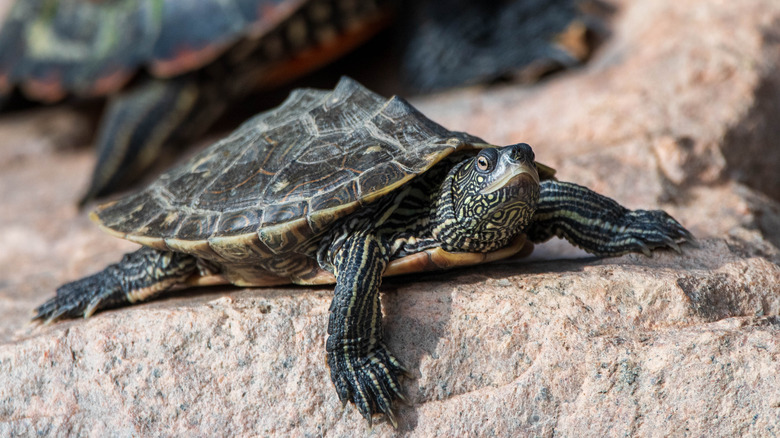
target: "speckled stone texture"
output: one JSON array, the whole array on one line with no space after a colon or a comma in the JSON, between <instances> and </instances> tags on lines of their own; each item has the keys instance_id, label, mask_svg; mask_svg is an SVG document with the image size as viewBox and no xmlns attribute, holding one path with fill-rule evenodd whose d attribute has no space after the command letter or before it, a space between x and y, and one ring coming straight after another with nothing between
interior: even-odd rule
<instances>
[{"instance_id":1,"label":"speckled stone texture","mask_svg":"<svg viewBox=\"0 0 780 438\"><path fill-rule=\"evenodd\" d=\"M135 245L104 235L73 207L87 180L93 158L90 150L71 147L83 143L92 125L81 114L65 107L2 115L0 123L0 436L171 436L345 436L364 435L455 436L780 436L780 204L777 91L780 87L780 4L773 0L729 2L659 0L617 3L612 38L585 69L560 75L533 87L507 86L470 89L412 100L423 112L449 128L466 131L501 145L523 141L533 144L538 160L557 167L559 178L590 186L632 208L665 208L700 238L698 249L687 245L682 256L670 251L605 259L586 257L559 241L540 246L531 259L436 274L391 279L382 287L388 345L415 376L402 384L411 403L397 406L398 430L380 420L371 431L353 407L342 409L328 376L324 350L330 289L293 287L257 289L219 287L177 292L147 304L100 313L88 320L65 321L46 327L27 325L32 309L51 295L58 284L101 269Z\"/></svg>"}]
</instances>

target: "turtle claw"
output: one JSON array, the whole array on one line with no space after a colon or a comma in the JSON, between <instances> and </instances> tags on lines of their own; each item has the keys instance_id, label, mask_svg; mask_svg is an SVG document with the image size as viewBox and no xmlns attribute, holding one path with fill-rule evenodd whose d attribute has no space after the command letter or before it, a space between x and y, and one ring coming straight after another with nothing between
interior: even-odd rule
<instances>
[{"instance_id":1,"label":"turtle claw","mask_svg":"<svg viewBox=\"0 0 780 438\"><path fill-rule=\"evenodd\" d=\"M397 421L393 412L392 409L388 409L388 410L384 412L384 413L386 417L390 422L392 424L393 428L397 428L398 426Z\"/></svg>"},{"instance_id":2,"label":"turtle claw","mask_svg":"<svg viewBox=\"0 0 780 438\"><path fill-rule=\"evenodd\" d=\"M43 325L46 326L50 325L52 323L56 322L64 316L67 312L65 309L58 309L57 311L50 316L45 320Z\"/></svg>"},{"instance_id":3,"label":"turtle claw","mask_svg":"<svg viewBox=\"0 0 780 438\"><path fill-rule=\"evenodd\" d=\"M672 238L667 235L661 234L655 247L660 247L664 246L668 247L672 249L680 255L682 251L678 243Z\"/></svg>"},{"instance_id":4,"label":"turtle claw","mask_svg":"<svg viewBox=\"0 0 780 438\"><path fill-rule=\"evenodd\" d=\"M102 301L99 297L94 297L89 303L85 309L83 315L85 319L90 317L99 309L99 305L100 305Z\"/></svg>"},{"instance_id":5,"label":"turtle claw","mask_svg":"<svg viewBox=\"0 0 780 438\"><path fill-rule=\"evenodd\" d=\"M47 325L66 317L74 318L82 315L86 318L90 316L98 309L105 297L115 295L122 290L102 272L73 282L64 284L57 289L56 296L50 299L36 309L36 314L32 320L43 320L43 324Z\"/></svg>"},{"instance_id":6,"label":"turtle claw","mask_svg":"<svg viewBox=\"0 0 780 438\"><path fill-rule=\"evenodd\" d=\"M677 221L665 212L660 210L649 211L645 210L638 210L627 213L626 218L629 225L627 228L634 247L626 249L641 252L648 256L652 255L652 250L663 247L667 247L681 254L682 250L679 244L685 242L694 242L694 236Z\"/></svg>"},{"instance_id":7,"label":"turtle claw","mask_svg":"<svg viewBox=\"0 0 780 438\"><path fill-rule=\"evenodd\" d=\"M678 227L677 232L680 239L687 244L695 248L699 248L700 245L696 238L688 230L684 228L678 223Z\"/></svg>"},{"instance_id":8,"label":"turtle claw","mask_svg":"<svg viewBox=\"0 0 780 438\"><path fill-rule=\"evenodd\" d=\"M411 406L411 403L409 399L401 393L399 393L397 397L398 401L404 405L407 406ZM403 375L407 376L406 374Z\"/></svg>"},{"instance_id":9,"label":"turtle claw","mask_svg":"<svg viewBox=\"0 0 780 438\"><path fill-rule=\"evenodd\" d=\"M58 306L57 297L55 297L46 301L46 302L35 309L32 321L36 322L40 322L43 326L47 326L63 317L67 313L68 309Z\"/></svg>"},{"instance_id":10,"label":"turtle claw","mask_svg":"<svg viewBox=\"0 0 780 438\"><path fill-rule=\"evenodd\" d=\"M52 302L56 301L56 299L50 299L43 304L34 309L32 313L32 322L40 322L45 325L47 324L46 320L52 312L51 309L53 305Z\"/></svg>"},{"instance_id":11,"label":"turtle claw","mask_svg":"<svg viewBox=\"0 0 780 438\"><path fill-rule=\"evenodd\" d=\"M397 420L392 409L393 402L397 399L407 402L406 398L402 395L398 381L399 376L404 375L406 371L397 360L381 343L366 355L348 354L341 355L334 352L329 352L328 361L331 371L331 378L343 405L351 401L368 423L369 429L373 424L373 415L382 413L393 426L397 428Z\"/></svg>"},{"instance_id":12,"label":"turtle claw","mask_svg":"<svg viewBox=\"0 0 780 438\"><path fill-rule=\"evenodd\" d=\"M664 239L665 244L679 254L682 254L682 251L679 245L672 239L667 236Z\"/></svg>"},{"instance_id":13,"label":"turtle claw","mask_svg":"<svg viewBox=\"0 0 780 438\"><path fill-rule=\"evenodd\" d=\"M55 296L37 308L33 320L45 320L45 325L64 317L73 318L81 316L88 318L100 310L132 302L145 300L184 280L196 270L197 259L187 254L164 252L149 248L143 248L132 253L126 254L119 263L110 265L100 272L63 285L57 288Z\"/></svg>"},{"instance_id":14,"label":"turtle claw","mask_svg":"<svg viewBox=\"0 0 780 438\"><path fill-rule=\"evenodd\" d=\"M648 257L652 257L652 252L650 248L644 243L640 241L639 240L636 244L638 248L644 255Z\"/></svg>"}]
</instances>

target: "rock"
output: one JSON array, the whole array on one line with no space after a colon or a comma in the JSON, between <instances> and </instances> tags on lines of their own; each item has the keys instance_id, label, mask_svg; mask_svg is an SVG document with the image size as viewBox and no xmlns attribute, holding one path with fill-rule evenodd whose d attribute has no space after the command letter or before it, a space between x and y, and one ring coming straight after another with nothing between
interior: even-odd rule
<instances>
[{"instance_id":1,"label":"rock","mask_svg":"<svg viewBox=\"0 0 780 438\"><path fill-rule=\"evenodd\" d=\"M760 256L747 257L722 239L710 239L682 257L666 251L649 259L635 255L614 259L505 264L419 278L387 281L383 300L390 345L416 377L403 385L412 405L399 407L400 429L422 436L490 432L500 436L534 435L600 433L616 430L642 435L687 430L694 436L717 430L719 435L776 433L780 380L776 371L780 342L780 296L771 289L780 282L780 268ZM224 435L318 433L349 434L366 426L353 407L342 411L322 361L330 291L292 288L269 290L211 290L190 298L184 295L35 330L0 348L0 385L2 389L3 434L46 432L50 434L203 435L217 430ZM390 425L378 424L375 431L389 434ZM733 419L723 424L716 413ZM739 421L759 415L755 422Z\"/></svg>"},{"instance_id":2,"label":"rock","mask_svg":"<svg viewBox=\"0 0 780 438\"><path fill-rule=\"evenodd\" d=\"M658 0L654 2L619 2L612 39L587 67L530 87L507 86L459 91L413 100L424 113L450 128L471 132L499 145L524 141L534 145L538 160L557 167L559 178L584 184L633 208L665 208L699 237L699 247L685 246L682 256L670 251L603 259L584 257L565 243L541 244L532 259L385 281L383 299L387 341L415 377L402 383L411 405L397 405L400 432L412 435L585 436L778 436L780 420L780 208L772 173L777 170L772 121L780 116L766 88L778 78L777 27L780 5L772 1L719 2ZM152 302L46 326L27 325L31 310L50 296L57 285L100 269L136 246L104 235L73 207L88 178L92 155L88 150L55 147L64 139L80 139L80 116L67 107L31 111L0 119L0 176L0 224L0 435L348 435L365 431L365 422L351 405L342 411L323 359L330 289L293 287L254 289L218 287L176 292ZM378 422L371 433L384 436L395 433L387 422ZM41 121L63 120L53 132L41 132Z\"/></svg>"}]
</instances>

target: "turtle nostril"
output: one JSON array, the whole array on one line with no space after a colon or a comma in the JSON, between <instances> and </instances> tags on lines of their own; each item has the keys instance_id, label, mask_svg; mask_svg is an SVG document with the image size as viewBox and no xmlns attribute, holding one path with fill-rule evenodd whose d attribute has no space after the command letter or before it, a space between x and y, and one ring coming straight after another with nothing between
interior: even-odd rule
<instances>
[{"instance_id":1,"label":"turtle nostril","mask_svg":"<svg viewBox=\"0 0 780 438\"><path fill-rule=\"evenodd\" d=\"M509 156L512 162L533 162L535 158L532 148L528 144L524 143L520 143L508 146L511 150Z\"/></svg>"}]
</instances>

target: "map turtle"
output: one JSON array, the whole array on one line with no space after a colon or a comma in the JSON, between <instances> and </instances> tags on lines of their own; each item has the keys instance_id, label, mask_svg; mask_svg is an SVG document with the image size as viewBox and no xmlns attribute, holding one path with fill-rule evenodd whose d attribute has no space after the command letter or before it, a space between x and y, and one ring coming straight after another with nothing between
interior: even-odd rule
<instances>
[{"instance_id":1,"label":"map turtle","mask_svg":"<svg viewBox=\"0 0 780 438\"><path fill-rule=\"evenodd\" d=\"M667 247L680 251L679 243L694 239L680 223L662 210L631 210L582 186L557 180L552 169L536 161L532 147L523 143L498 147L466 133L450 131L425 117L402 98L385 99L346 77L332 90L296 89L280 107L255 116L228 136L162 176L144 190L98 207L91 217L107 232L143 246L96 274L61 286L50 300L37 308L36 319L48 322L64 317L91 316L96 310L147 300L174 287L231 283L241 286L336 284L328 322L327 359L333 383L342 402L352 402L370 423L374 414L384 414L394 426L393 402L403 398L399 378L407 371L385 344L379 288L383 276L478 264L524 254L529 245L558 236L591 253L606 257Z\"/></svg>"}]
</instances>

